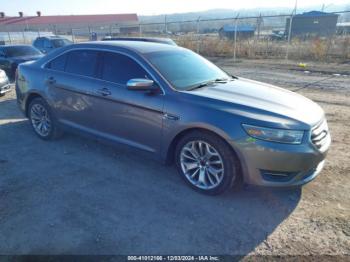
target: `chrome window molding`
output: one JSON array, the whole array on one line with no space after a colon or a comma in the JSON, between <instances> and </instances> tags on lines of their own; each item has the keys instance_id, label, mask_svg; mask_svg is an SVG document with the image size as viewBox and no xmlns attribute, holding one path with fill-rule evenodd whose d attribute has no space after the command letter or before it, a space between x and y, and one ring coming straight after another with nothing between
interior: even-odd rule
<instances>
[{"instance_id":1,"label":"chrome window molding","mask_svg":"<svg viewBox=\"0 0 350 262\"><path fill-rule=\"evenodd\" d=\"M81 51L88 50L102 52L108 52L127 56L135 62L140 66L153 78L152 80L159 86L162 91L161 95L165 95L166 93L164 89L159 83L159 82L155 80L156 78L139 60L129 54L125 53L126 52L102 48L84 47L81 47L77 48L71 48L43 63L40 67L42 69L69 74L74 76L85 77L92 79L106 82L111 83L118 85L123 85L121 84L99 78L82 75L72 73L64 71L57 70L51 69L46 67L50 62L61 56L73 51ZM157 71L158 75L160 75L164 81L163 76L149 63L148 63L152 68L153 70ZM141 55L144 60L146 61L144 57L144 56Z\"/></svg>"}]
</instances>

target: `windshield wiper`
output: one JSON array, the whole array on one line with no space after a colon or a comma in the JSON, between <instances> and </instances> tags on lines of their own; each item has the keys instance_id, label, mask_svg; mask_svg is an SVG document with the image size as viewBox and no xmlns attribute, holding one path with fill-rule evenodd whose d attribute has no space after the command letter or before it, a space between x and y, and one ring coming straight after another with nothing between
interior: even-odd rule
<instances>
[{"instance_id":1,"label":"windshield wiper","mask_svg":"<svg viewBox=\"0 0 350 262\"><path fill-rule=\"evenodd\" d=\"M227 78L218 78L213 81L213 82L217 83L221 83L224 82L225 83L229 81L231 79Z\"/></svg>"},{"instance_id":2,"label":"windshield wiper","mask_svg":"<svg viewBox=\"0 0 350 262\"><path fill-rule=\"evenodd\" d=\"M187 90L187 91L191 91L197 89L207 86L213 83L215 81L210 80L210 81L203 82L193 86L188 89Z\"/></svg>"},{"instance_id":3,"label":"windshield wiper","mask_svg":"<svg viewBox=\"0 0 350 262\"><path fill-rule=\"evenodd\" d=\"M218 79L211 80L204 82L198 84L193 86L188 89L187 90L187 91L191 91L196 89L204 87L214 83L226 83L231 79L225 78L216 78Z\"/></svg>"},{"instance_id":4,"label":"windshield wiper","mask_svg":"<svg viewBox=\"0 0 350 262\"><path fill-rule=\"evenodd\" d=\"M186 91L190 91L204 87L214 83L228 83L226 82L233 80L229 78L218 78L216 79L200 83L191 87Z\"/></svg>"}]
</instances>

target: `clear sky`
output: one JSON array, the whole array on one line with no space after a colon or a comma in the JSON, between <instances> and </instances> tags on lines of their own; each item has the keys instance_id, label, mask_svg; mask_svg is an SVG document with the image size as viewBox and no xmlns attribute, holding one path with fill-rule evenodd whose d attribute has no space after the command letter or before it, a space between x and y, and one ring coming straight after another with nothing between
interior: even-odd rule
<instances>
[{"instance_id":1,"label":"clear sky","mask_svg":"<svg viewBox=\"0 0 350 262\"><path fill-rule=\"evenodd\" d=\"M35 15L36 11L40 10L43 15L85 14L99 14L122 13L136 13L140 15L148 15L170 13L188 12L201 11L211 9L247 9L261 7L267 8L282 7L289 7L293 10L295 0L236 0L0 0L0 11L5 12L7 16L18 15L18 11L23 11L25 15ZM321 7L323 3L326 6L333 4L350 4L350 0L298 0L298 7L317 6Z\"/></svg>"}]
</instances>

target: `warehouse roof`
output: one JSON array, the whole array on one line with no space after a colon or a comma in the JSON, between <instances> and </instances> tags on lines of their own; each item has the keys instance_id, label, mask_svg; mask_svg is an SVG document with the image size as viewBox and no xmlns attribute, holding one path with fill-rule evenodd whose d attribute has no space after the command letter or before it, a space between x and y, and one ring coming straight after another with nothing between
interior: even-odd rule
<instances>
[{"instance_id":1,"label":"warehouse roof","mask_svg":"<svg viewBox=\"0 0 350 262\"><path fill-rule=\"evenodd\" d=\"M14 17L6 17L0 18L0 25L27 25L50 24L61 24L90 23L107 23L130 22L138 22L137 14L105 14L101 15L69 15L47 16L36 16Z\"/></svg>"},{"instance_id":2,"label":"warehouse roof","mask_svg":"<svg viewBox=\"0 0 350 262\"><path fill-rule=\"evenodd\" d=\"M318 11L312 11L308 12L305 12L301 14L298 14L294 17L312 17L329 16L336 16L338 15L333 13L329 13Z\"/></svg>"}]
</instances>

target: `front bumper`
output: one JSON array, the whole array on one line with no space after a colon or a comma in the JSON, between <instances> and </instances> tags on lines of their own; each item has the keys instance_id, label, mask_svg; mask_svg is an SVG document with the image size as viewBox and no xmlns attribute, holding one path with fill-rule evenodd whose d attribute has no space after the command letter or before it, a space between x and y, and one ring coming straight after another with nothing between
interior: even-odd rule
<instances>
[{"instance_id":1,"label":"front bumper","mask_svg":"<svg viewBox=\"0 0 350 262\"><path fill-rule=\"evenodd\" d=\"M318 148L310 141L310 134L305 137L303 143L298 145L276 143L253 139L249 136L237 143L232 141L232 145L238 154L241 161L241 165L243 176L245 183L253 185L275 187L281 187L300 186L309 182L315 178L321 171L324 165L325 160L331 141L330 134L325 138L325 142L322 148Z\"/></svg>"}]
</instances>

